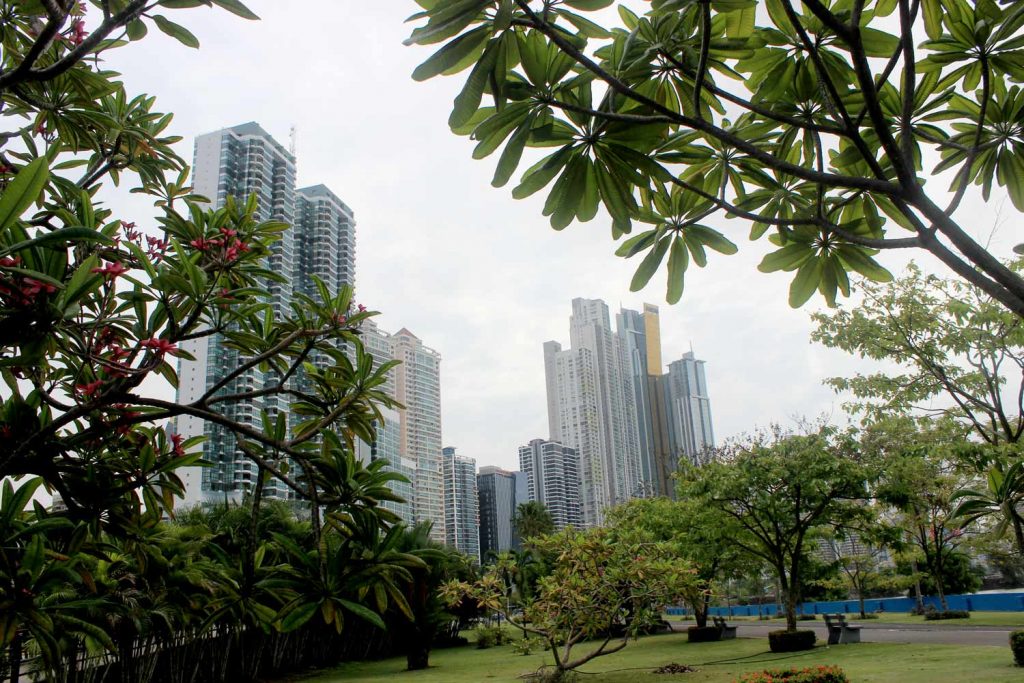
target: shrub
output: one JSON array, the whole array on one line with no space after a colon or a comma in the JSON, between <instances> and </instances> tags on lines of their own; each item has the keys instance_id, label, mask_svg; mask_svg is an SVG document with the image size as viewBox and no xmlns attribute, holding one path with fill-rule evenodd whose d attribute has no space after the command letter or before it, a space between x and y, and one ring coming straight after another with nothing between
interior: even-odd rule
<instances>
[{"instance_id":1,"label":"shrub","mask_svg":"<svg viewBox=\"0 0 1024 683\"><path fill-rule=\"evenodd\" d=\"M542 638L528 635L514 642L512 646L513 652L524 656L529 655L536 651L542 651L546 648L546 644Z\"/></svg>"},{"instance_id":2,"label":"shrub","mask_svg":"<svg viewBox=\"0 0 1024 683\"><path fill-rule=\"evenodd\" d=\"M1009 639L1010 645L1015 661L1018 666L1024 666L1024 630L1011 632Z\"/></svg>"},{"instance_id":3,"label":"shrub","mask_svg":"<svg viewBox=\"0 0 1024 683\"><path fill-rule=\"evenodd\" d=\"M801 614L797 616L797 621L808 621L817 620L817 615L813 614Z\"/></svg>"},{"instance_id":4,"label":"shrub","mask_svg":"<svg viewBox=\"0 0 1024 683\"><path fill-rule=\"evenodd\" d=\"M862 620L865 619L879 619L880 617L879 613L875 612L866 612L863 617L858 616L857 618Z\"/></svg>"},{"instance_id":5,"label":"shrub","mask_svg":"<svg viewBox=\"0 0 1024 683\"><path fill-rule=\"evenodd\" d=\"M503 645L507 642L506 634L500 626L479 626L475 629L477 649L483 649Z\"/></svg>"},{"instance_id":6,"label":"shrub","mask_svg":"<svg viewBox=\"0 0 1024 683\"><path fill-rule=\"evenodd\" d=\"M845 673L838 666L820 666L802 669L768 670L746 674L737 680L736 683L851 683Z\"/></svg>"},{"instance_id":7,"label":"shrub","mask_svg":"<svg viewBox=\"0 0 1024 683\"><path fill-rule=\"evenodd\" d=\"M966 619L971 617L969 611L963 610L946 610L944 611L927 611L924 616L925 620Z\"/></svg>"},{"instance_id":8,"label":"shrub","mask_svg":"<svg viewBox=\"0 0 1024 683\"><path fill-rule=\"evenodd\" d=\"M688 639L689 642L707 642L718 641L722 638L720 629L714 626L706 626L704 627L692 626L687 629Z\"/></svg>"},{"instance_id":9,"label":"shrub","mask_svg":"<svg viewBox=\"0 0 1024 683\"><path fill-rule=\"evenodd\" d=\"M769 632L769 643L771 651L776 653L800 651L811 649L815 646L816 638L814 631L810 630L799 630L795 631L779 630Z\"/></svg>"}]
</instances>

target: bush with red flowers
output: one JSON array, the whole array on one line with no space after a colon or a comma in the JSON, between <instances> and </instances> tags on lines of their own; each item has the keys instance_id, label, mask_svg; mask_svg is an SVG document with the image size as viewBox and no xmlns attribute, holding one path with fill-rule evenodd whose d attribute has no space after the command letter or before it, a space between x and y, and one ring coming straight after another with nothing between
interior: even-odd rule
<instances>
[{"instance_id":1,"label":"bush with red flowers","mask_svg":"<svg viewBox=\"0 0 1024 683\"><path fill-rule=\"evenodd\" d=\"M817 667L768 670L746 674L737 679L735 683L850 683L849 679L843 671L838 666L817 666Z\"/></svg>"}]
</instances>

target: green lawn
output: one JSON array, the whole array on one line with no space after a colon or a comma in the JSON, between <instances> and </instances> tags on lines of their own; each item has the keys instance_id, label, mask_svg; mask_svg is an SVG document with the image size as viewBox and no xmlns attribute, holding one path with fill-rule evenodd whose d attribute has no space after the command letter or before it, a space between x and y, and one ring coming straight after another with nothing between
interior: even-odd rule
<instances>
[{"instance_id":1,"label":"green lawn","mask_svg":"<svg viewBox=\"0 0 1024 683\"><path fill-rule=\"evenodd\" d=\"M698 683L731 683L741 673L769 668L833 664L841 666L855 683L999 683L1024 681L1024 670L1014 667L1010 647L982 647L888 644L862 644L832 647L819 647L809 652L781 655L768 653L766 639L740 639L715 643L688 644L683 634L649 636L631 644L621 652L595 660L581 670L590 674L580 678L581 683L630 683L647 680L656 683L679 681ZM477 683L481 681L517 681L520 675L537 669L546 659L543 655L522 656L514 654L510 646L480 650L470 647L435 651L431 656L432 667L425 671L405 672L405 658L347 664L328 672L304 679L304 683L365 683L390 679L397 683ZM653 676L648 671L672 662L696 666L698 673Z\"/></svg>"},{"instance_id":2,"label":"green lawn","mask_svg":"<svg viewBox=\"0 0 1024 683\"><path fill-rule=\"evenodd\" d=\"M939 626L960 626L964 625L983 626L1019 626L1024 628L1024 612L973 611L969 619L926 621L923 616L916 616L903 612L886 612L879 614L879 619L865 621L861 623L925 624ZM727 621L757 621L757 617L731 617ZM683 617L673 616L666 616L667 619L675 621L694 621ZM858 613L847 613L847 619L851 621L858 621ZM783 622L782 618L765 620L770 623ZM818 622L823 621L819 615Z\"/></svg>"}]
</instances>

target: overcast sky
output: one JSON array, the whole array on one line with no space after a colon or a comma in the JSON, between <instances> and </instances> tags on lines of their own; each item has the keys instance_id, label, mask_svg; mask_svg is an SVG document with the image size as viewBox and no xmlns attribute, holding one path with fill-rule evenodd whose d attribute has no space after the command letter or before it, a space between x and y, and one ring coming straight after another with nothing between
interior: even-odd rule
<instances>
[{"instance_id":1,"label":"overcast sky","mask_svg":"<svg viewBox=\"0 0 1024 683\"><path fill-rule=\"evenodd\" d=\"M660 305L664 359L670 362L691 348L705 362L716 437L720 441L774 421L790 424L794 417L827 414L841 421L840 399L821 383L824 377L865 369L857 360L809 343L811 306L794 312L786 303L790 274L761 275L755 268L769 244L747 242L748 225L738 220L722 227L741 248L737 256L712 255L705 271L691 266L682 303L664 305L664 275L657 276L643 293L630 293L628 286L637 262L616 258L606 217L555 232L541 214L544 191L527 201L512 200L509 189L489 186L495 159L471 160L472 142L449 133L446 122L462 76L415 83L409 75L432 51L400 44L412 28L403 21L419 8L410 0L245 0L263 21L250 23L220 10L165 10L169 17L189 27L202 43L200 50L187 49L152 28L144 41L110 53L106 65L122 73L130 94L144 92L157 97L156 110L174 112L173 133L184 137L179 152L191 161L193 136L254 119L286 146L295 125L299 185L324 183L355 210L357 221L357 298L382 314L377 321L390 332L405 326L442 354L443 441L483 464L518 468L517 446L547 434L541 343L552 338L567 345L570 302L573 297L602 298L615 312L620 305L638 310L645 301ZM147 206L121 192L105 195L119 214L145 220ZM977 233L986 234L996 221L994 206L973 208ZM881 256L882 262L897 270L903 258Z\"/></svg>"}]
</instances>

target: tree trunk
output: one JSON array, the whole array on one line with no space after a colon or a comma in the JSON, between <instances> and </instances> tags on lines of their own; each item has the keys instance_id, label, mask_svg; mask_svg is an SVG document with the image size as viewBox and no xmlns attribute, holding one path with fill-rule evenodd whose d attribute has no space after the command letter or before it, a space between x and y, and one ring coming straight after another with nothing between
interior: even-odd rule
<instances>
[{"instance_id":1,"label":"tree trunk","mask_svg":"<svg viewBox=\"0 0 1024 683\"><path fill-rule=\"evenodd\" d=\"M866 619L865 600L864 593L861 589L858 593L860 613L860 619Z\"/></svg>"},{"instance_id":2,"label":"tree trunk","mask_svg":"<svg viewBox=\"0 0 1024 683\"><path fill-rule=\"evenodd\" d=\"M429 665L430 645L430 639L419 633L419 629L415 629L416 633L410 640L407 652L407 669L411 671L427 669Z\"/></svg>"},{"instance_id":3,"label":"tree trunk","mask_svg":"<svg viewBox=\"0 0 1024 683\"><path fill-rule=\"evenodd\" d=\"M700 601L696 606L695 604L694 614L697 626L702 628L707 626L707 622L711 597L709 592L705 592Z\"/></svg>"},{"instance_id":4,"label":"tree trunk","mask_svg":"<svg viewBox=\"0 0 1024 683\"><path fill-rule=\"evenodd\" d=\"M1014 513L1012 519L1018 553L1024 556L1024 525L1022 525L1021 518Z\"/></svg>"},{"instance_id":5,"label":"tree trunk","mask_svg":"<svg viewBox=\"0 0 1024 683\"><path fill-rule=\"evenodd\" d=\"M916 559L911 558L911 568L914 578L914 590L916 607L916 611L919 615L924 613L924 605L919 575L919 571Z\"/></svg>"},{"instance_id":6,"label":"tree trunk","mask_svg":"<svg viewBox=\"0 0 1024 683\"><path fill-rule=\"evenodd\" d=\"M17 633L9 646L9 651L10 683L18 683L19 679L22 660L22 637L20 633Z\"/></svg>"}]
</instances>

